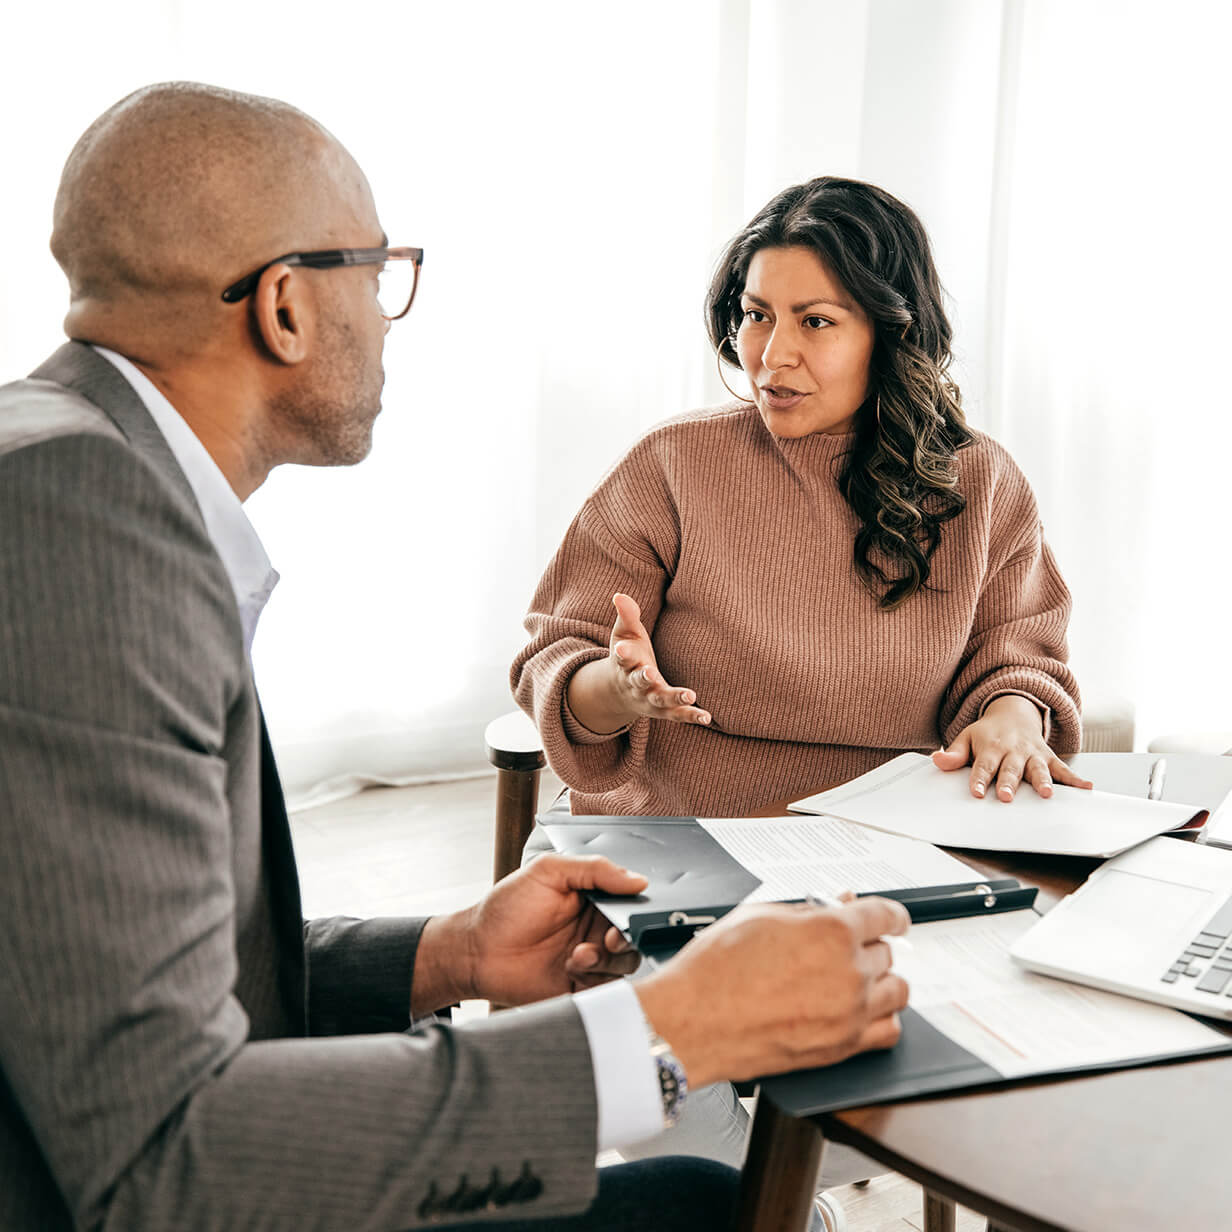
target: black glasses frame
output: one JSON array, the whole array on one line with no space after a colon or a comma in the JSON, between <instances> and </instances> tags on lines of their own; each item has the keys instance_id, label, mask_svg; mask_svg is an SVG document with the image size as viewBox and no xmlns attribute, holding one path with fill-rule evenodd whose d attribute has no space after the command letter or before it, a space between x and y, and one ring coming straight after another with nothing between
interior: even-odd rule
<instances>
[{"instance_id":1,"label":"black glasses frame","mask_svg":"<svg viewBox=\"0 0 1232 1232\"><path fill-rule=\"evenodd\" d=\"M254 292L262 275L274 265L282 264L322 270L369 264L383 264L389 261L409 260L413 263L414 275L409 299L401 311L393 315L381 313L390 322L401 319L409 312L416 294L424 253L423 248L403 247L347 248L288 253L276 258L228 286L222 293L223 301L230 304L239 302Z\"/></svg>"}]
</instances>

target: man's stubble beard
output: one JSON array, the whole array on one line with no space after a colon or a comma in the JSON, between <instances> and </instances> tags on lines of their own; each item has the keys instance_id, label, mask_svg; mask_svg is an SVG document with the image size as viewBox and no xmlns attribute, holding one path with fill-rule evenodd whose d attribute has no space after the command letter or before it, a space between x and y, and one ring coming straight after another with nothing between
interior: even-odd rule
<instances>
[{"instance_id":1,"label":"man's stubble beard","mask_svg":"<svg viewBox=\"0 0 1232 1232\"><path fill-rule=\"evenodd\" d=\"M348 325L331 323L322 327L321 347L296 389L279 396L271 406L278 423L292 443L297 456L288 460L314 466L352 466L363 460L371 450L373 423L380 410L384 377L379 353L374 366L363 359L363 348Z\"/></svg>"}]
</instances>

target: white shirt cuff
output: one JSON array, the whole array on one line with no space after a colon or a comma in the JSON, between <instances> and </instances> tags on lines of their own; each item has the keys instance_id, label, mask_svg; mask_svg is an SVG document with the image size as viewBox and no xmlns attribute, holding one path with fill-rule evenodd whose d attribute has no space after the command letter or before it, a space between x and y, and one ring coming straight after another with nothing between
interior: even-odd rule
<instances>
[{"instance_id":1,"label":"white shirt cuff","mask_svg":"<svg viewBox=\"0 0 1232 1232\"><path fill-rule=\"evenodd\" d=\"M648 1139L664 1130L663 1107L656 1066L650 1054L650 1030L633 987L627 979L620 979L577 993L573 998L585 1030L592 1060L598 1112L597 1150L612 1150Z\"/></svg>"}]
</instances>

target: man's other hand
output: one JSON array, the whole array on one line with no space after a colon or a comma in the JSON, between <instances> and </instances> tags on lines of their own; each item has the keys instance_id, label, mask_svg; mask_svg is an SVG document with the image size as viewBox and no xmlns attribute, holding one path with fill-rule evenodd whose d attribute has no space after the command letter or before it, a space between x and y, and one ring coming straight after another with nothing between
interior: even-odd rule
<instances>
[{"instance_id":1,"label":"man's other hand","mask_svg":"<svg viewBox=\"0 0 1232 1232\"><path fill-rule=\"evenodd\" d=\"M453 915L433 918L425 928L416 961L412 1001L413 1013L422 1014L460 998L479 997L504 1005L520 1005L585 988L635 971L640 958L621 934L591 905L582 892L593 888L620 895L637 894L646 887L646 879L601 857L546 854L500 881L476 906Z\"/></svg>"}]
</instances>

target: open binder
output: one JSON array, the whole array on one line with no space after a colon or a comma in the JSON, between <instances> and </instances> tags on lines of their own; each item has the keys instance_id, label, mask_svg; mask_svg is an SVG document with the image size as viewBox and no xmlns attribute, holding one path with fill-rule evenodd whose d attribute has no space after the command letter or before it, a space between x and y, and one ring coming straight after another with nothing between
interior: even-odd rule
<instances>
[{"instance_id":1,"label":"open binder","mask_svg":"<svg viewBox=\"0 0 1232 1232\"><path fill-rule=\"evenodd\" d=\"M892 1050L860 1054L838 1065L769 1078L762 1091L787 1113L803 1116L1051 1074L1073 1074L1151 1064L1167 1060L1232 1052L1228 1030L1176 1011L1026 973L1009 959L1009 944L1039 918L1032 908L1036 889L1006 880L894 893L913 916L912 947L924 954L983 953L977 979L961 972L955 982L954 1009L933 987L929 1004L902 1012L902 1039ZM647 890L636 898L591 894L597 906L647 957L661 962L757 889L761 883L693 818L603 817L540 818L557 851L602 855L648 876ZM1012 1031L1031 1031L1033 1014L1039 1018L1041 1039L1056 1038L1056 1017L1088 1025L1087 1036L1077 1029L1065 1056L1043 1046L1035 1056ZM914 973L905 972L914 992L925 987L935 968L918 987Z\"/></svg>"}]
</instances>

